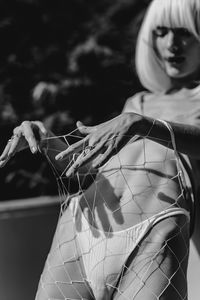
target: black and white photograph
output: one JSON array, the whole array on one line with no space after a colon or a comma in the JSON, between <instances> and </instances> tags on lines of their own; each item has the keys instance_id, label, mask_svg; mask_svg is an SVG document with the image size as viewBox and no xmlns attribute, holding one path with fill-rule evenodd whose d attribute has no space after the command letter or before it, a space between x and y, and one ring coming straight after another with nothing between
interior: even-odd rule
<instances>
[{"instance_id":1,"label":"black and white photograph","mask_svg":"<svg viewBox=\"0 0 200 300\"><path fill-rule=\"evenodd\" d=\"M199 300L200 290L200 88L200 0L0 0L0 7L0 166L0 300Z\"/></svg>"}]
</instances>

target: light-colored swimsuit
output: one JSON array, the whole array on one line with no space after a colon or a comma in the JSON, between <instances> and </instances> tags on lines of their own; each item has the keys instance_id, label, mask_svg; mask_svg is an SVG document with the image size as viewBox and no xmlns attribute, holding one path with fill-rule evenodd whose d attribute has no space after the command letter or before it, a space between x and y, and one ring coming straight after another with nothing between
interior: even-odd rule
<instances>
[{"instance_id":1,"label":"light-colored swimsuit","mask_svg":"<svg viewBox=\"0 0 200 300\"><path fill-rule=\"evenodd\" d=\"M74 221L76 227L82 229L77 232L77 241L80 249L80 253L82 257L87 281L92 289L95 299L102 300L111 299L111 295L122 273L126 263L130 255L154 225L167 218L180 214L185 215L188 222L190 221L190 213L185 209L181 207L171 206L139 223L124 230L113 232L109 232L101 231L91 225L85 217L79 205L79 196L71 201L71 208ZM183 185L185 185L182 170L182 163L176 149L175 138L171 127L167 122L160 120L169 130L171 134L172 142L177 162L177 167L179 171L179 175Z\"/></svg>"},{"instance_id":2,"label":"light-colored swimsuit","mask_svg":"<svg viewBox=\"0 0 200 300\"><path fill-rule=\"evenodd\" d=\"M164 219L177 215L185 215L189 223L190 216L189 212L182 208L178 207L171 207L156 214L147 219L142 222L124 230L115 232L106 232L98 230L90 225L84 215L79 205L79 197L72 199L70 206L76 227L81 228L81 230L77 232L77 241L83 261L86 277L85 279L89 284L92 290L96 300L111 299L110 296L113 291L120 276L127 260L136 247L153 226Z\"/></svg>"}]
</instances>

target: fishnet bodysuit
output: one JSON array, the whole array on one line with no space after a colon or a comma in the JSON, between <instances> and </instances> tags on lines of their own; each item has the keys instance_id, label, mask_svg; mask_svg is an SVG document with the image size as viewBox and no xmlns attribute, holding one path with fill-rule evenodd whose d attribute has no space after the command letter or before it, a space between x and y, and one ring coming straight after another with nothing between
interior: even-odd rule
<instances>
[{"instance_id":1,"label":"fishnet bodysuit","mask_svg":"<svg viewBox=\"0 0 200 300\"><path fill-rule=\"evenodd\" d=\"M146 139L140 139L127 145L100 170L90 187L86 190L82 190L81 186L77 195L70 196L64 181L64 172L57 174L58 181L60 189L65 196L65 200L61 206L61 214L50 252L49 253L41 279L36 297L37 300L54 299L95 299L99 300L104 299L166 300L170 297L174 300L187 299L187 287L186 274L188 255L189 228L188 205L185 195L185 187L183 181L183 174L176 150L171 150ZM130 234L130 228L141 224L166 211L176 209L177 213L165 217L157 223L152 223L132 248L122 253L126 248L123 244L123 240L118 239L114 248L119 250L118 256L110 252L109 245L119 231ZM108 257L112 258L110 272L106 269L108 265L107 261ZM98 264L98 278L92 275ZM119 257L123 257L120 268L115 268L119 261ZM84 255L91 258L86 263ZM85 240L87 240L87 246L84 250ZM101 257L98 261L97 257L100 253ZM80 174L76 174L78 181ZM134 160L131 154L134 153ZM88 172L92 172L89 167ZM97 263L93 263L96 258Z\"/></svg>"}]
</instances>

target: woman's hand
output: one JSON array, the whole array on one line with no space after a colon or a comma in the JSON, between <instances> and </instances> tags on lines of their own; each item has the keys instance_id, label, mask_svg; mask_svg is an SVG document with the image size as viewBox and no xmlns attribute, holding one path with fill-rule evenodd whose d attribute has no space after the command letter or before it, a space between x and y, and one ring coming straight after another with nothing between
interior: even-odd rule
<instances>
[{"instance_id":1,"label":"woman's hand","mask_svg":"<svg viewBox=\"0 0 200 300\"><path fill-rule=\"evenodd\" d=\"M25 149L29 147L31 151L33 154L38 152L39 148L39 143L41 139L47 136L47 130L44 126L42 122L38 121L24 121L21 125L13 129L13 136L8 140L7 144L0 157L0 167L3 167L9 160L16 153Z\"/></svg>"},{"instance_id":2,"label":"woman's hand","mask_svg":"<svg viewBox=\"0 0 200 300\"><path fill-rule=\"evenodd\" d=\"M122 147L126 144L137 134L137 129L142 116L134 113L123 113L117 117L104 123L100 124L96 126L85 126L79 121L77 124L78 130L85 136L82 140L75 143L68 148L68 149L61 152L56 156L56 160L61 160L71 155L75 152L82 152L71 166L66 173L67 178L68 177L74 174L78 169L92 160L93 160L93 167L99 167L106 163L111 157L121 150Z\"/></svg>"}]
</instances>

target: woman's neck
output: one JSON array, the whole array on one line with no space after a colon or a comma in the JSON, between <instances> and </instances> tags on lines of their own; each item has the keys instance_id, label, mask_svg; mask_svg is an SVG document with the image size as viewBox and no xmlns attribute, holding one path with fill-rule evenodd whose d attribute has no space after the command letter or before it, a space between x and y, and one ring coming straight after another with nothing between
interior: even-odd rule
<instances>
[{"instance_id":1,"label":"woman's neck","mask_svg":"<svg viewBox=\"0 0 200 300\"><path fill-rule=\"evenodd\" d=\"M173 78L171 78L171 85L170 89L165 93L169 94L172 93L177 92L183 89L193 89L199 85L200 83L200 74L199 69L194 75L194 73L186 77L182 78L177 78L179 79Z\"/></svg>"}]
</instances>

